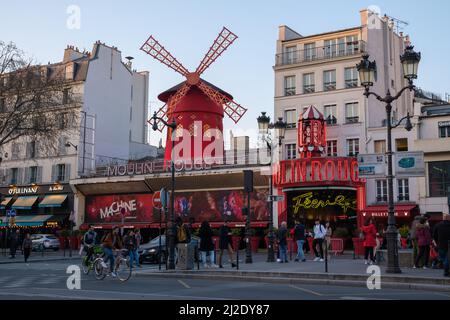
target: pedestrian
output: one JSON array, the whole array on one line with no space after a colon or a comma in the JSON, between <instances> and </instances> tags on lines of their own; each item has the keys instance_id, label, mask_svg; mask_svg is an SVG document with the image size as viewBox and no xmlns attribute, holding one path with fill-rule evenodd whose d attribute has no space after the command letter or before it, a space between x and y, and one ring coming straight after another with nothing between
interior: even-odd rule
<instances>
[{"instance_id":1,"label":"pedestrian","mask_svg":"<svg viewBox=\"0 0 450 320\"><path fill-rule=\"evenodd\" d=\"M136 265L138 265L138 259L136 253L137 244L135 235L134 230L129 230L127 235L124 238L124 247L128 250L128 254L130 259L130 267L133 268L134 262L135 261L136 261Z\"/></svg>"},{"instance_id":2,"label":"pedestrian","mask_svg":"<svg viewBox=\"0 0 450 320\"><path fill-rule=\"evenodd\" d=\"M184 224L182 219L181 217L177 217L175 222L176 224L176 231L177 229L176 238L176 244L183 243L189 243L191 240L191 236L190 229L187 224Z\"/></svg>"},{"instance_id":3,"label":"pedestrian","mask_svg":"<svg viewBox=\"0 0 450 320\"><path fill-rule=\"evenodd\" d=\"M32 241L29 233L28 232L25 236L25 240L24 238L22 245L22 249L24 254L24 260L26 264L27 262L29 257L32 249Z\"/></svg>"},{"instance_id":4,"label":"pedestrian","mask_svg":"<svg viewBox=\"0 0 450 320\"><path fill-rule=\"evenodd\" d=\"M279 259L280 259L279 263L288 263L287 254L287 233L288 235L287 222L283 221L278 231L278 239L280 256Z\"/></svg>"},{"instance_id":5,"label":"pedestrian","mask_svg":"<svg viewBox=\"0 0 450 320\"><path fill-rule=\"evenodd\" d=\"M415 261L417 257L418 251L418 245L416 235L416 229L417 225L420 221L421 217L420 215L417 215L414 219L411 225L409 233L409 238L412 243L413 251L413 261Z\"/></svg>"},{"instance_id":6,"label":"pedestrian","mask_svg":"<svg viewBox=\"0 0 450 320\"><path fill-rule=\"evenodd\" d=\"M374 249L377 245L376 241L376 237L377 231L372 219L368 219L365 224L361 229L363 236L364 239L363 244L365 251L364 258L365 256L365 264L372 264L375 262L374 257Z\"/></svg>"},{"instance_id":7,"label":"pedestrian","mask_svg":"<svg viewBox=\"0 0 450 320\"><path fill-rule=\"evenodd\" d=\"M213 236L213 232L208 221L203 221L199 230L200 244L200 248L199 248L201 255L204 268L213 267L218 267L214 262L214 246L212 238Z\"/></svg>"},{"instance_id":8,"label":"pedestrian","mask_svg":"<svg viewBox=\"0 0 450 320\"><path fill-rule=\"evenodd\" d=\"M420 222L416 226L415 236L417 240L417 244L419 249L413 268L418 268L420 260L424 257L423 269L427 269L430 255L431 235L430 228L425 217L423 217L419 220Z\"/></svg>"},{"instance_id":9,"label":"pedestrian","mask_svg":"<svg viewBox=\"0 0 450 320\"><path fill-rule=\"evenodd\" d=\"M18 230L12 230L12 232L10 238L10 259L14 259L15 258L19 237L19 232L21 232L17 229Z\"/></svg>"},{"instance_id":10,"label":"pedestrian","mask_svg":"<svg viewBox=\"0 0 450 320\"><path fill-rule=\"evenodd\" d=\"M220 248L218 263L220 268L223 268L222 262L222 258L224 250L227 250L229 255L229 259L232 267L236 267L236 265L233 261L233 252L231 236L231 232L228 226L228 222L226 221L225 220L219 231L219 250Z\"/></svg>"},{"instance_id":11,"label":"pedestrian","mask_svg":"<svg viewBox=\"0 0 450 320\"><path fill-rule=\"evenodd\" d=\"M440 259L443 263L444 269L444 276L448 277L450 276L449 267L449 262L448 255L450 236L450 214L444 214L443 221L439 222L435 227L433 233L433 237L437 245Z\"/></svg>"},{"instance_id":12,"label":"pedestrian","mask_svg":"<svg viewBox=\"0 0 450 320\"><path fill-rule=\"evenodd\" d=\"M303 248L305 241L305 225L298 221L297 220L294 229L294 241L296 241L297 245L297 255L295 259L296 262L301 260L303 262L307 261L306 260L304 253Z\"/></svg>"},{"instance_id":13,"label":"pedestrian","mask_svg":"<svg viewBox=\"0 0 450 320\"><path fill-rule=\"evenodd\" d=\"M329 258L329 254L331 250L331 239L333 232L333 230L331 226L329 221L327 221L325 225L326 232L325 241L325 246L327 250L326 251L328 255L328 259Z\"/></svg>"},{"instance_id":14,"label":"pedestrian","mask_svg":"<svg viewBox=\"0 0 450 320\"><path fill-rule=\"evenodd\" d=\"M316 219L315 221L315 225L313 229L314 236L313 245L313 249L315 254L315 258L314 261L319 261L324 262L323 243L326 236L326 230L324 226L320 223L320 219ZM320 256L317 247L317 246L319 246Z\"/></svg>"},{"instance_id":15,"label":"pedestrian","mask_svg":"<svg viewBox=\"0 0 450 320\"><path fill-rule=\"evenodd\" d=\"M140 246L142 242L142 236L140 232L140 229L136 228L134 232L135 233L136 243L135 256L137 263L138 267L141 268L142 266L140 262L139 251Z\"/></svg>"}]
</instances>

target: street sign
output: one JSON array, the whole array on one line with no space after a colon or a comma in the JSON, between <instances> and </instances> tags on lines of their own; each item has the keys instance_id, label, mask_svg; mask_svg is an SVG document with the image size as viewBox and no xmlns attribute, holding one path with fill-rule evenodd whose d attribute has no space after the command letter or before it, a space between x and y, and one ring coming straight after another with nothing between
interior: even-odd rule
<instances>
[{"instance_id":1,"label":"street sign","mask_svg":"<svg viewBox=\"0 0 450 320\"><path fill-rule=\"evenodd\" d=\"M411 177L418 177L425 176L424 151L415 151L413 152L396 152L394 156L395 156L395 172L396 176Z\"/></svg>"},{"instance_id":2,"label":"street sign","mask_svg":"<svg viewBox=\"0 0 450 320\"><path fill-rule=\"evenodd\" d=\"M271 201L276 202L280 201L284 201L284 196L282 195L269 195L268 198L269 203Z\"/></svg>"},{"instance_id":3,"label":"street sign","mask_svg":"<svg viewBox=\"0 0 450 320\"><path fill-rule=\"evenodd\" d=\"M384 154L358 154L358 165L359 177L363 178L376 177L386 177L386 159Z\"/></svg>"},{"instance_id":4,"label":"street sign","mask_svg":"<svg viewBox=\"0 0 450 320\"><path fill-rule=\"evenodd\" d=\"M7 210L6 213L7 213L7 217L14 217L16 216L16 212L15 209L10 209L12 210Z\"/></svg>"},{"instance_id":5,"label":"street sign","mask_svg":"<svg viewBox=\"0 0 450 320\"><path fill-rule=\"evenodd\" d=\"M161 195L161 191L157 191L153 194L152 201L153 207L157 208L158 209L162 209L163 205L162 206Z\"/></svg>"},{"instance_id":6,"label":"street sign","mask_svg":"<svg viewBox=\"0 0 450 320\"><path fill-rule=\"evenodd\" d=\"M163 188L160 190L161 198L161 203L163 208L168 206L169 199L169 195L165 188Z\"/></svg>"}]
</instances>

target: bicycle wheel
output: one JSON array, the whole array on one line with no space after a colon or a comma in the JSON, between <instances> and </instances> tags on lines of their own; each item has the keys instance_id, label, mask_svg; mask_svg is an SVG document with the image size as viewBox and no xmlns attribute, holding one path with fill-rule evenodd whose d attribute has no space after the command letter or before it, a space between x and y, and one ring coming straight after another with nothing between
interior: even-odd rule
<instances>
[{"instance_id":1,"label":"bicycle wheel","mask_svg":"<svg viewBox=\"0 0 450 320\"><path fill-rule=\"evenodd\" d=\"M116 265L115 271L120 281L127 281L131 276L132 270L131 266L129 262L129 258L118 257L119 260Z\"/></svg>"},{"instance_id":2,"label":"bicycle wheel","mask_svg":"<svg viewBox=\"0 0 450 320\"><path fill-rule=\"evenodd\" d=\"M93 266L93 268L96 280L103 280L106 276L107 274L105 269L103 266L103 262L104 262L102 258L98 258L94 261Z\"/></svg>"}]
</instances>

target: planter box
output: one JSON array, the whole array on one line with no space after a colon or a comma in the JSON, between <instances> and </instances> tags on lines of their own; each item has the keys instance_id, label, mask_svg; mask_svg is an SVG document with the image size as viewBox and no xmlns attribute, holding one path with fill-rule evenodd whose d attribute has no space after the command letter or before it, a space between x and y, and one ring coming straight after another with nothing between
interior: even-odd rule
<instances>
[{"instance_id":1,"label":"planter box","mask_svg":"<svg viewBox=\"0 0 450 320\"><path fill-rule=\"evenodd\" d=\"M356 256L364 255L364 251L363 240L359 238L352 238L353 244L354 252Z\"/></svg>"},{"instance_id":2,"label":"planter box","mask_svg":"<svg viewBox=\"0 0 450 320\"><path fill-rule=\"evenodd\" d=\"M404 250L400 249L399 251L398 249L399 266L402 268L411 268L414 264L413 254L413 250L412 249L408 249ZM379 254L383 257L379 263L379 265L383 266L387 266L387 261L388 257L387 250L383 249L385 250L378 250Z\"/></svg>"}]
</instances>

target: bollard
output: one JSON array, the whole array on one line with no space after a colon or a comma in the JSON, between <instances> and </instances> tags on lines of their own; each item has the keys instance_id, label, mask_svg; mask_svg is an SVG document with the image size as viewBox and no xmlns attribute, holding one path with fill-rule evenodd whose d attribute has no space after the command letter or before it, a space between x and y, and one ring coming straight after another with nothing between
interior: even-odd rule
<instances>
[{"instance_id":1,"label":"bollard","mask_svg":"<svg viewBox=\"0 0 450 320\"><path fill-rule=\"evenodd\" d=\"M200 262L199 249L197 245L196 249L197 265L197 270L201 269L200 268ZM203 262L206 263L206 262L207 261Z\"/></svg>"},{"instance_id":2,"label":"bollard","mask_svg":"<svg viewBox=\"0 0 450 320\"><path fill-rule=\"evenodd\" d=\"M238 271L239 269L239 244L236 251L236 267Z\"/></svg>"},{"instance_id":3,"label":"bollard","mask_svg":"<svg viewBox=\"0 0 450 320\"><path fill-rule=\"evenodd\" d=\"M325 272L328 273L328 244L326 238L325 241Z\"/></svg>"}]
</instances>

